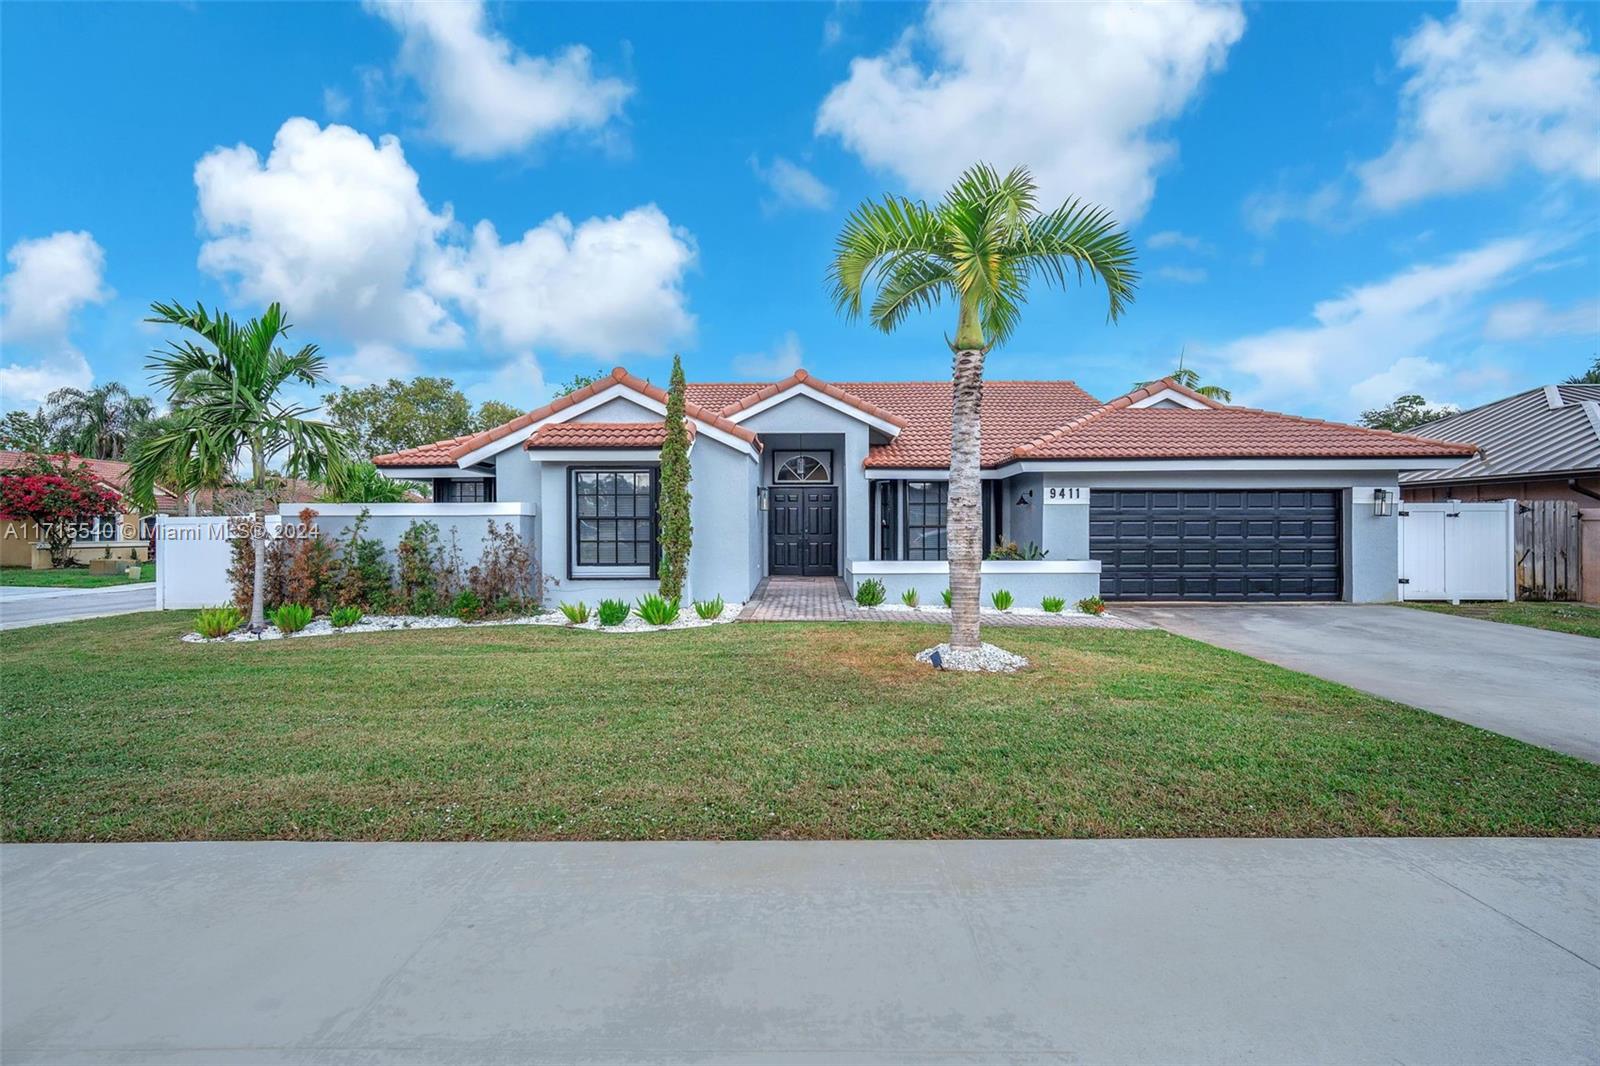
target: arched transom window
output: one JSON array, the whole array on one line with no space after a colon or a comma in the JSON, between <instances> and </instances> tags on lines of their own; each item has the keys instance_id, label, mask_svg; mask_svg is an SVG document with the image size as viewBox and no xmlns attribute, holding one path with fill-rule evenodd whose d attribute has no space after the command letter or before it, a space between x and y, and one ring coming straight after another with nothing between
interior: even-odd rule
<instances>
[{"instance_id":1,"label":"arched transom window","mask_svg":"<svg viewBox=\"0 0 1600 1066\"><path fill-rule=\"evenodd\" d=\"M774 456L775 467L774 480L778 484L801 483L831 483L831 451L808 451L803 452L777 452Z\"/></svg>"}]
</instances>

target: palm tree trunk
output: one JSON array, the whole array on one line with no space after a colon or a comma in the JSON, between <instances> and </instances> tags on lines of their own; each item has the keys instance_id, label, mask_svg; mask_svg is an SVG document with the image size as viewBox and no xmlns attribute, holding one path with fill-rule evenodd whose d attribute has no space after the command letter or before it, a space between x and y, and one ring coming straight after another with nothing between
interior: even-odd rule
<instances>
[{"instance_id":1,"label":"palm tree trunk","mask_svg":"<svg viewBox=\"0 0 1600 1066\"><path fill-rule=\"evenodd\" d=\"M254 568L252 584L252 596L250 632L261 633L265 628L264 594L266 562L265 511L263 507L254 512L251 526L254 543ZM252 465L258 504L260 491L264 484L264 462L259 446L253 446L252 451ZM259 527L255 519L259 520Z\"/></svg>"},{"instance_id":2,"label":"palm tree trunk","mask_svg":"<svg viewBox=\"0 0 1600 1066\"><path fill-rule=\"evenodd\" d=\"M947 555L951 593L952 621L950 643L952 649L975 650L980 647L981 560L983 555L980 468L982 377L985 351L975 309L964 306L954 348L953 370L951 459L947 503Z\"/></svg>"}]
</instances>

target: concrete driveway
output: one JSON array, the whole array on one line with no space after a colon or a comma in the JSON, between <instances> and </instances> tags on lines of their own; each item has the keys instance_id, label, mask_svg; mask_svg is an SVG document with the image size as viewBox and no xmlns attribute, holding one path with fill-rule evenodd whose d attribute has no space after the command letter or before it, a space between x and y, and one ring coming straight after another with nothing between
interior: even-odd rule
<instances>
[{"instance_id":1,"label":"concrete driveway","mask_svg":"<svg viewBox=\"0 0 1600 1066\"><path fill-rule=\"evenodd\" d=\"M0 630L60 622L155 610L156 599L154 582L144 582L139 584L83 589L0 587Z\"/></svg>"},{"instance_id":2,"label":"concrete driveway","mask_svg":"<svg viewBox=\"0 0 1600 1066\"><path fill-rule=\"evenodd\" d=\"M41 1063L1012 1062L1600 1062L1600 842L1577 840L1364 840L1278 840L423 844L256 843L1 846L0 1058L9 1064Z\"/></svg>"},{"instance_id":3,"label":"concrete driveway","mask_svg":"<svg viewBox=\"0 0 1600 1066\"><path fill-rule=\"evenodd\" d=\"M1332 605L1237 605L1162 607L1117 607L1118 613L1149 622L1170 631L1595 762L1600 762L1600 641L1591 638L1392 606Z\"/></svg>"}]
</instances>

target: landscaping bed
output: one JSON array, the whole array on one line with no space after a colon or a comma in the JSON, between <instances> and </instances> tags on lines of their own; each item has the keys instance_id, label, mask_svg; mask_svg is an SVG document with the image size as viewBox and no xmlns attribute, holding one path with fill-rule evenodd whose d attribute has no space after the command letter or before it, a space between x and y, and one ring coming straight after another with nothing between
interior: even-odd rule
<instances>
[{"instance_id":1,"label":"landscaping bed","mask_svg":"<svg viewBox=\"0 0 1600 1066\"><path fill-rule=\"evenodd\" d=\"M286 634L274 624L258 635L242 629L220 637L209 638L192 631L182 635L181 640L188 643L243 643L270 640L402 631L532 625L571 628L612 633L631 633L681 630L728 623L736 620L743 603L731 603L724 606L720 614L711 618L702 618L692 608L681 609L674 621L661 625L650 624L632 610L622 623L605 625L596 614L581 622L575 622L559 611L547 611L507 618L472 621L437 615L390 615L364 616L361 621L340 628L327 618L317 618L298 631Z\"/></svg>"},{"instance_id":2,"label":"landscaping bed","mask_svg":"<svg viewBox=\"0 0 1600 1066\"><path fill-rule=\"evenodd\" d=\"M224 655L180 642L191 616L149 613L8 632L0 730L0 810L5 840L853 838L1438 835L1600 835L1600 767L1157 630L1010 628L1001 643L1033 664L1022 673L975 675L930 670L912 657L948 636L935 625L725 624L620 643L597 633L547 625L457 628L243 645Z\"/></svg>"}]
</instances>

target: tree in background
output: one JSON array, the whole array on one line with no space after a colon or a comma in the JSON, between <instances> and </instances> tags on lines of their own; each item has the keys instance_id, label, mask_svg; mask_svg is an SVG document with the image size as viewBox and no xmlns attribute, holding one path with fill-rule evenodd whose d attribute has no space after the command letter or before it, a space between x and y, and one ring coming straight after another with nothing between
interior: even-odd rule
<instances>
[{"instance_id":1,"label":"tree in background","mask_svg":"<svg viewBox=\"0 0 1600 1066\"><path fill-rule=\"evenodd\" d=\"M1586 372L1566 378L1564 384L1600 384L1600 356L1596 356Z\"/></svg>"},{"instance_id":2,"label":"tree in background","mask_svg":"<svg viewBox=\"0 0 1600 1066\"><path fill-rule=\"evenodd\" d=\"M659 515L661 556L659 566L659 590L662 597L671 600L681 599L692 540L689 447L688 429L685 419L686 383L680 356L674 355L665 416L665 438L660 455Z\"/></svg>"},{"instance_id":3,"label":"tree in background","mask_svg":"<svg viewBox=\"0 0 1600 1066\"><path fill-rule=\"evenodd\" d=\"M49 547L52 567L66 566L71 545L83 525L108 515L116 516L120 499L119 494L103 486L84 463L36 455L28 465L0 473L0 520L32 522L38 526Z\"/></svg>"},{"instance_id":4,"label":"tree in background","mask_svg":"<svg viewBox=\"0 0 1600 1066\"><path fill-rule=\"evenodd\" d=\"M1066 287L1074 280L1099 279L1108 291L1110 321L1117 320L1131 300L1138 280L1133 243L1106 209L1072 200L1045 214L1037 207L1037 188L1027 169L1018 167L1003 177L985 163L966 170L937 205L891 196L859 205L838 236L829 273L836 307L852 320L861 316L866 290L877 289L867 314L872 325L888 334L915 311L931 309L947 299L957 306L957 333L949 345L953 354L952 433L947 519L947 552L952 600L951 649L969 652L979 649L980 569L984 550L979 493L979 449L983 364L989 350L1013 335L1033 280Z\"/></svg>"},{"instance_id":5,"label":"tree in background","mask_svg":"<svg viewBox=\"0 0 1600 1066\"><path fill-rule=\"evenodd\" d=\"M0 422L0 450L31 452L45 452L51 450L49 429L41 414L14 410L7 413Z\"/></svg>"},{"instance_id":6,"label":"tree in background","mask_svg":"<svg viewBox=\"0 0 1600 1066\"><path fill-rule=\"evenodd\" d=\"M556 387L553 395L557 397L567 395L592 384L599 379L592 375L576 373L566 382Z\"/></svg>"},{"instance_id":7,"label":"tree in background","mask_svg":"<svg viewBox=\"0 0 1600 1066\"><path fill-rule=\"evenodd\" d=\"M339 487L330 487L319 498L321 502L378 503L395 503L404 502L410 493L425 495L422 487L412 482L391 479L383 475L371 461L351 463L346 469L344 479Z\"/></svg>"},{"instance_id":8,"label":"tree in background","mask_svg":"<svg viewBox=\"0 0 1600 1066\"><path fill-rule=\"evenodd\" d=\"M127 455L129 442L140 424L154 416L154 405L148 397L132 395L126 387L116 381L87 390L64 388L55 390L47 396L39 415L49 430L49 443L53 450L76 453L87 458L121 460Z\"/></svg>"},{"instance_id":9,"label":"tree in background","mask_svg":"<svg viewBox=\"0 0 1600 1066\"><path fill-rule=\"evenodd\" d=\"M1358 421L1361 426L1395 432L1406 432L1424 424L1455 413L1455 408L1448 406L1430 407L1420 394L1405 394L1398 397L1386 407L1363 411Z\"/></svg>"},{"instance_id":10,"label":"tree in background","mask_svg":"<svg viewBox=\"0 0 1600 1066\"><path fill-rule=\"evenodd\" d=\"M136 501L149 501L163 472L189 465L205 470L230 470L247 461L250 474L245 485L253 512L259 515L271 486L268 461L279 460L287 474L339 486L348 463L349 439L339 428L308 417L310 409L283 398L284 389L297 385L315 388L325 380L326 364L315 345L306 345L290 355L277 345L290 329L280 305L274 303L259 317L240 324L224 313L153 303L151 322L181 327L197 336L205 345L186 339L170 342L149 364L157 382L171 395L177 420L171 430L152 437L135 458L130 471L130 489ZM264 594L266 551L264 529L253 529L254 564L251 630L258 633L265 629Z\"/></svg>"},{"instance_id":11,"label":"tree in background","mask_svg":"<svg viewBox=\"0 0 1600 1066\"><path fill-rule=\"evenodd\" d=\"M490 400L482 403L478 408L470 428L471 432L479 432L499 426L524 414L523 410L498 401Z\"/></svg>"},{"instance_id":12,"label":"tree in background","mask_svg":"<svg viewBox=\"0 0 1600 1066\"><path fill-rule=\"evenodd\" d=\"M357 389L344 386L324 402L333 422L352 440L354 454L367 456L397 451L472 432L472 410L466 398L449 378L419 376L408 382L393 378Z\"/></svg>"},{"instance_id":13,"label":"tree in background","mask_svg":"<svg viewBox=\"0 0 1600 1066\"><path fill-rule=\"evenodd\" d=\"M1214 384L1201 384L1199 374L1191 368L1183 367L1180 362L1180 367L1169 376L1173 381L1205 397L1225 403L1231 401L1231 391L1222 386Z\"/></svg>"}]
</instances>

